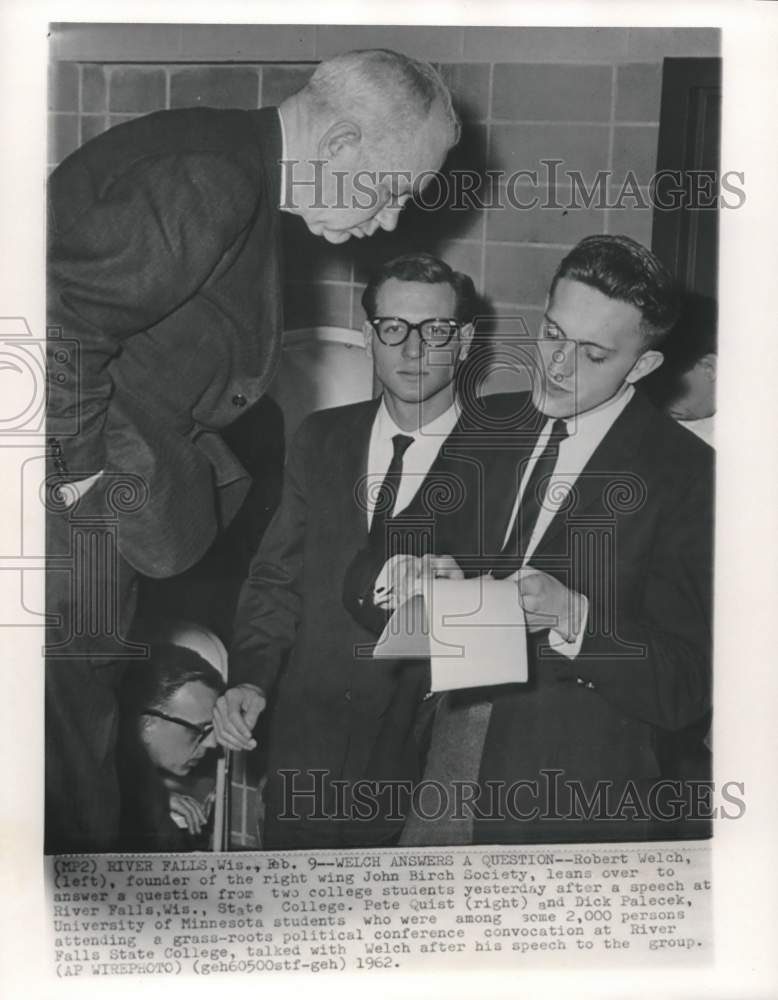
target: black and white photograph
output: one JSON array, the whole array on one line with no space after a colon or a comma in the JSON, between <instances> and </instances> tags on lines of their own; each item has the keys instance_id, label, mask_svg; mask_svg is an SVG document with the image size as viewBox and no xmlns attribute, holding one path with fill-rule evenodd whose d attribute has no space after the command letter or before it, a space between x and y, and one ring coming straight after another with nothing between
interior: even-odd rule
<instances>
[{"instance_id":1,"label":"black and white photograph","mask_svg":"<svg viewBox=\"0 0 778 1000\"><path fill-rule=\"evenodd\" d=\"M604 63L601 33L578 31L582 63L559 62L565 29L536 37L549 54L541 64L505 59L506 31L482 29L472 40L479 61L454 60L458 29L436 31L437 52L451 34L452 57L432 63L388 47L392 29L354 29L354 49L322 27L320 61L300 62L293 28L261 29L274 61L220 65L78 61L77 49L108 26L53 25L48 241L48 555L46 713L46 851L59 853L194 847L216 811L216 785L197 778L219 751L230 756L229 811L238 846L277 849L668 839L706 826L705 803L687 782L711 780L713 470L716 369L717 223L720 201L743 199L742 181L719 170L720 32L690 31L687 57L663 57L650 28L631 32L632 61ZM387 627L421 648L370 657L369 648ZM446 651L422 658L431 634Z\"/></svg>"},{"instance_id":2,"label":"black and white photograph","mask_svg":"<svg viewBox=\"0 0 778 1000\"><path fill-rule=\"evenodd\" d=\"M5 619L39 655L38 863L46 867L47 962L73 985L99 975L144 987L159 977L278 972L414 973L630 964L713 970L723 953L713 873L750 817L749 786L727 752L749 734L733 730L732 680L768 664L747 646L770 622L729 597L750 566L723 564L735 538L729 482L761 502L775 490L766 448L763 488L716 468L763 445L732 432L733 343L751 338L751 319L727 308L719 367L719 313L733 267L725 234L752 209L750 175L728 139L728 87L738 92L724 24L702 4L689 24L601 18L589 24L325 23L262 23L248 14L232 23L49 18L45 42L46 150L40 211L46 248L35 319L3 302L5 368L15 413L1 425L22 539L3 561ZM746 112L770 131L768 79ZM774 529L751 541L754 575L768 560ZM737 531L753 531L758 513L742 507ZM747 411L742 426L768 436Z\"/></svg>"}]
</instances>

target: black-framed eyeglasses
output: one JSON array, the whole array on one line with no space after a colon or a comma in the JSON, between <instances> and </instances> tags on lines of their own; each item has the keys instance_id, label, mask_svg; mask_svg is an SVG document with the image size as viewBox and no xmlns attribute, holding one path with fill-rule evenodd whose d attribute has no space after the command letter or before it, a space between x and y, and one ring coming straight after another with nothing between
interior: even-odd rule
<instances>
[{"instance_id":1,"label":"black-framed eyeglasses","mask_svg":"<svg viewBox=\"0 0 778 1000\"><path fill-rule=\"evenodd\" d=\"M212 723L208 723L201 725L192 722L181 718L172 716L158 710L149 708L143 708L141 714L164 720L180 726L188 730L195 738L195 746L198 746L212 734L214 727Z\"/></svg>"},{"instance_id":2,"label":"black-framed eyeglasses","mask_svg":"<svg viewBox=\"0 0 778 1000\"><path fill-rule=\"evenodd\" d=\"M456 333L460 332L461 324L451 318L430 318L417 323L412 323L400 317L375 317L369 321L382 344L391 347L399 346L405 342L413 330L417 330L421 341L427 346L438 348L445 347Z\"/></svg>"}]
</instances>

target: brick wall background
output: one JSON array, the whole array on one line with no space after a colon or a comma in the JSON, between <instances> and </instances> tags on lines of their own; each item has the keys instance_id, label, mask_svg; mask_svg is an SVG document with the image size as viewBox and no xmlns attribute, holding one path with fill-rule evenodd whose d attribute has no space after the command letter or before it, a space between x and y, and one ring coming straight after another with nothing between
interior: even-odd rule
<instances>
[{"instance_id":1,"label":"brick wall background","mask_svg":"<svg viewBox=\"0 0 778 1000\"><path fill-rule=\"evenodd\" d=\"M463 139L445 167L512 171L537 169L539 159L558 159L590 178L599 170L610 170L617 190L626 171L633 170L644 187L655 168L660 104L662 61L665 56L718 56L719 32L713 29L340 27L286 26L58 25L52 26L49 101L49 167L53 167L81 144L115 124L160 109L196 106L256 108L275 105L301 87L320 59L356 47L391 47L436 63L452 91L463 125ZM387 258L412 249L426 249L471 275L497 323L520 315L533 331L541 314L548 281L559 259L580 237L594 232L625 233L650 246L652 213L648 209L488 208L463 212L429 212L413 206L404 212L397 232L334 247L310 235L300 220L285 214L286 276L286 329L321 324L360 328L363 317L360 300L367 274ZM256 847L257 774L252 759L233 755L232 831L234 848ZM518 192L525 203L537 192L525 184ZM551 191L564 206L567 187Z\"/></svg>"}]
</instances>

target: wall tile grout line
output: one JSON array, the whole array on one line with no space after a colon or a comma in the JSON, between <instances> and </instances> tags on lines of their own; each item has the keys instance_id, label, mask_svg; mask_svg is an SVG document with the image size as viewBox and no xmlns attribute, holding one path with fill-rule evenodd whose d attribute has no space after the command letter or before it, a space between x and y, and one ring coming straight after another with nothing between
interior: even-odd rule
<instances>
[{"instance_id":1,"label":"wall tile grout line","mask_svg":"<svg viewBox=\"0 0 778 1000\"><path fill-rule=\"evenodd\" d=\"M76 67L77 75L77 97L78 119L78 140L80 146L84 143L83 135L83 65L79 63Z\"/></svg>"},{"instance_id":2,"label":"wall tile grout line","mask_svg":"<svg viewBox=\"0 0 778 1000\"><path fill-rule=\"evenodd\" d=\"M608 165L609 177L612 177L615 134L615 126L617 95L617 67L613 65L611 75L611 102L610 125L608 143ZM604 233L610 233L610 211L606 203L604 218Z\"/></svg>"},{"instance_id":3,"label":"wall tile grout line","mask_svg":"<svg viewBox=\"0 0 778 1000\"><path fill-rule=\"evenodd\" d=\"M491 247L515 248L520 247L531 249L555 249L566 250L571 249L574 244L569 242L558 243L554 242L528 241L524 240L518 241L489 239L488 244Z\"/></svg>"},{"instance_id":4,"label":"wall tile grout line","mask_svg":"<svg viewBox=\"0 0 778 1000\"><path fill-rule=\"evenodd\" d=\"M492 131L491 127L494 93L494 63L490 63L489 68L486 138L486 163L490 162L492 138ZM486 296L486 267L487 245L487 227L484 219L481 229L481 254L479 284L481 295Z\"/></svg>"},{"instance_id":5,"label":"wall tile grout line","mask_svg":"<svg viewBox=\"0 0 778 1000\"><path fill-rule=\"evenodd\" d=\"M519 126L523 127L542 126L557 126L569 128L586 127L607 127L612 123L610 119L585 120L565 119L530 119L498 118L491 117L490 124L498 126Z\"/></svg>"}]
</instances>

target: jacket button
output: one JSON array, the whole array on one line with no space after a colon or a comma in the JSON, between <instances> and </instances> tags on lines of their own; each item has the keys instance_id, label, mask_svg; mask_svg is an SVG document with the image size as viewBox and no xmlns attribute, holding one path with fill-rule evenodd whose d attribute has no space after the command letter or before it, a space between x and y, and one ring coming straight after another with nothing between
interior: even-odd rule
<instances>
[{"instance_id":1,"label":"jacket button","mask_svg":"<svg viewBox=\"0 0 778 1000\"><path fill-rule=\"evenodd\" d=\"M239 393L232 396L232 402L234 406L241 408L246 406L247 402L245 395Z\"/></svg>"}]
</instances>

